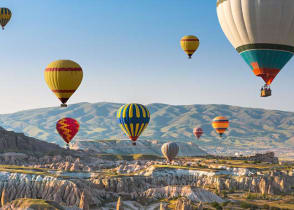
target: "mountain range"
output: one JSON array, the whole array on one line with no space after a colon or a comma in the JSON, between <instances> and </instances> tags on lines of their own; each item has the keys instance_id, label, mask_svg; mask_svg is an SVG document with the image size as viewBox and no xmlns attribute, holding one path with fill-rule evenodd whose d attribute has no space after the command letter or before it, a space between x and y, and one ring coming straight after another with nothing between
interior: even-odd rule
<instances>
[{"instance_id":1,"label":"mountain range","mask_svg":"<svg viewBox=\"0 0 294 210\"><path fill-rule=\"evenodd\" d=\"M284 148L294 147L294 112L239 107L226 105L171 105L155 103L147 106L151 114L151 120L149 125L142 135L139 140L178 141L189 142L193 141L201 146L216 146L246 148ZM63 145L63 142L57 133L55 129L56 122L63 117L71 117L77 119L81 124L80 130L74 141L80 141L114 140L127 139L126 135L121 131L116 119L116 112L122 104L102 102L104 103L83 103L73 104L66 108L55 107L27 110L9 114L4 114L0 115L0 126L6 129L24 133L25 135L49 142ZM230 127L222 139L218 136L211 126L211 120L217 116L226 116L230 121ZM192 131L194 127L202 127L204 131L202 138L198 140L193 136Z\"/></svg>"}]
</instances>

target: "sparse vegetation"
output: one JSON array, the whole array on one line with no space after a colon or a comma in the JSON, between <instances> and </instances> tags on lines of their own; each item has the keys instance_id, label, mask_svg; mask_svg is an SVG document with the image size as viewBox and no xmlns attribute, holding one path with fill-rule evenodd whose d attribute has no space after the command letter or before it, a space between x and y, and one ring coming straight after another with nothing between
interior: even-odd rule
<instances>
[{"instance_id":1,"label":"sparse vegetation","mask_svg":"<svg viewBox=\"0 0 294 210\"><path fill-rule=\"evenodd\" d=\"M222 210L223 209L221 205L217 202L212 202L210 205L218 210Z\"/></svg>"},{"instance_id":2,"label":"sparse vegetation","mask_svg":"<svg viewBox=\"0 0 294 210\"><path fill-rule=\"evenodd\" d=\"M19 209L51 209L64 210L64 208L60 205L57 203L52 201L48 201L40 199L33 199L22 198L15 200L9 203L13 203L14 207L18 208Z\"/></svg>"}]
</instances>

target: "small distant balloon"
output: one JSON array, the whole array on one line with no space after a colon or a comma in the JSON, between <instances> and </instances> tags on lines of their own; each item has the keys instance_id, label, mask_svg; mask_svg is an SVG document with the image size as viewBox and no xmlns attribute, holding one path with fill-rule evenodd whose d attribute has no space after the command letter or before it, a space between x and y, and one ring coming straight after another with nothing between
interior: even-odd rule
<instances>
[{"instance_id":1,"label":"small distant balloon","mask_svg":"<svg viewBox=\"0 0 294 210\"><path fill-rule=\"evenodd\" d=\"M212 126L220 136L221 138L224 133L225 133L229 126L229 121L226 117L220 116L215 118L214 118L212 122Z\"/></svg>"},{"instance_id":2,"label":"small distant balloon","mask_svg":"<svg viewBox=\"0 0 294 210\"><path fill-rule=\"evenodd\" d=\"M174 142L170 142L163 144L161 148L161 151L163 155L167 160L167 161L171 162L178 154L179 150L179 146Z\"/></svg>"},{"instance_id":3,"label":"small distant balloon","mask_svg":"<svg viewBox=\"0 0 294 210\"><path fill-rule=\"evenodd\" d=\"M56 128L58 132L63 139L67 144L67 146L78 132L79 130L80 125L79 125L78 121L72 118L62 118L64 119L60 119L56 124Z\"/></svg>"},{"instance_id":4,"label":"small distant balloon","mask_svg":"<svg viewBox=\"0 0 294 210\"><path fill-rule=\"evenodd\" d=\"M201 128L194 128L193 131L194 136L198 137L196 138L199 139L203 134L203 129Z\"/></svg>"},{"instance_id":5,"label":"small distant balloon","mask_svg":"<svg viewBox=\"0 0 294 210\"><path fill-rule=\"evenodd\" d=\"M188 35L183 37L182 38L180 42L182 50L183 49L190 59L192 58L192 56L194 53L198 48L200 43L198 38L196 36L192 35Z\"/></svg>"},{"instance_id":6,"label":"small distant balloon","mask_svg":"<svg viewBox=\"0 0 294 210\"><path fill-rule=\"evenodd\" d=\"M121 128L128 136L133 142L133 145L136 145L136 142L140 135L141 135L148 125L150 120L150 114L148 108L141 104L132 103L134 104L127 104L123 106L118 110L117 115L117 119Z\"/></svg>"},{"instance_id":7,"label":"small distant balloon","mask_svg":"<svg viewBox=\"0 0 294 210\"><path fill-rule=\"evenodd\" d=\"M3 31L4 29L4 28L10 20L12 16L12 12L7 8L0 8L0 26L1 24Z\"/></svg>"},{"instance_id":8,"label":"small distant balloon","mask_svg":"<svg viewBox=\"0 0 294 210\"><path fill-rule=\"evenodd\" d=\"M70 60L57 60L48 65L45 70L44 74L47 85L58 98L62 103L61 106L63 107L67 107L66 103L73 94L78 88L81 83L83 76L83 72L81 66L75 62Z\"/></svg>"}]
</instances>

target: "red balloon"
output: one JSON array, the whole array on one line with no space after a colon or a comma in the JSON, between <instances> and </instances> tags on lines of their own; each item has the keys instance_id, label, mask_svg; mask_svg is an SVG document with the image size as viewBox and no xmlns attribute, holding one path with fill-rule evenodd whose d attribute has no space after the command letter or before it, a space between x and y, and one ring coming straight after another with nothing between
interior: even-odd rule
<instances>
[{"instance_id":1,"label":"red balloon","mask_svg":"<svg viewBox=\"0 0 294 210\"><path fill-rule=\"evenodd\" d=\"M56 125L56 128L61 137L62 137L67 144L70 143L70 142L78 132L80 126L77 120L70 118L64 118L60 120L59 120Z\"/></svg>"},{"instance_id":2,"label":"red balloon","mask_svg":"<svg viewBox=\"0 0 294 210\"><path fill-rule=\"evenodd\" d=\"M193 134L199 139L202 135L203 133L203 129L201 128L194 128L193 130Z\"/></svg>"}]
</instances>

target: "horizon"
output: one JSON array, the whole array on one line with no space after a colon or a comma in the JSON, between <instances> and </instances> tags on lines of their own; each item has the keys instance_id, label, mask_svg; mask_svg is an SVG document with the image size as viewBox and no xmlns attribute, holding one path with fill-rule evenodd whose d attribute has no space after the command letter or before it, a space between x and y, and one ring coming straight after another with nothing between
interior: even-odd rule
<instances>
[{"instance_id":1,"label":"horizon","mask_svg":"<svg viewBox=\"0 0 294 210\"><path fill-rule=\"evenodd\" d=\"M293 113L294 111L288 110L270 109L266 108L252 107L248 106L244 106L228 104L170 104L157 102L153 102L155 103L142 104L147 106L157 104L172 106L198 106L196 105L205 106L215 105L218 106L227 106L243 108L248 109L258 109L262 110L273 111L288 112ZM32 108L20 110L13 112L4 113L0 113L0 115L6 115L13 114L21 112L31 111L41 109L49 109L53 108L60 109L66 109L68 110L71 106L81 104L86 104L84 103L91 104L103 104L101 103L110 104L114 104L123 105L127 103L116 102L112 102L102 101L100 102L79 102L72 104L68 104L68 107L64 108L65 107L61 108L60 106L54 106L42 107Z\"/></svg>"}]
</instances>

